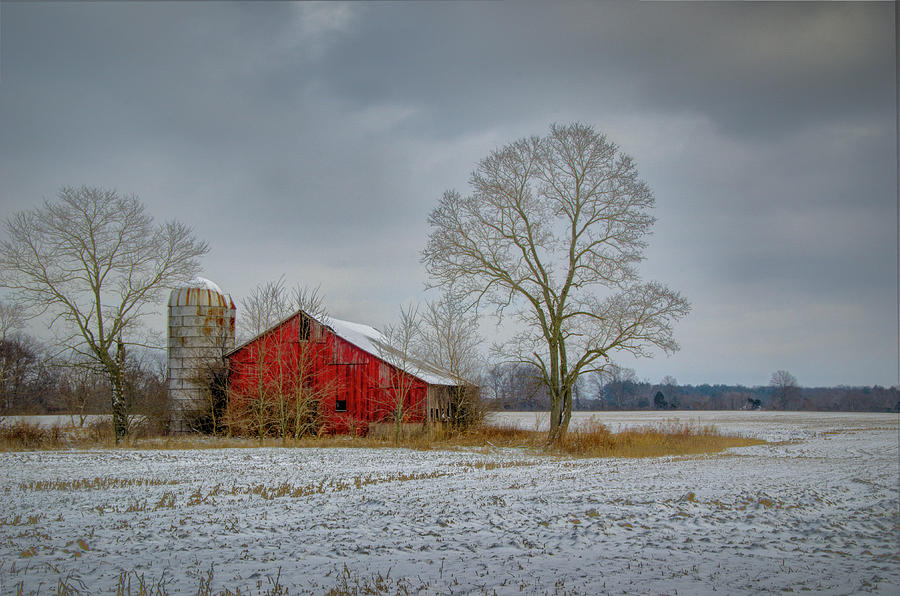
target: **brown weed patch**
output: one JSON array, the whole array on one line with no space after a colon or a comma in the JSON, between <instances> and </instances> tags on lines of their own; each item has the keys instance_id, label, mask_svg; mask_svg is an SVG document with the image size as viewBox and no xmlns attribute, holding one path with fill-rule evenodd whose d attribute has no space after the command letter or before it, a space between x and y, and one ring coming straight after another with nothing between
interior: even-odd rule
<instances>
[{"instance_id":1,"label":"brown weed patch","mask_svg":"<svg viewBox=\"0 0 900 596\"><path fill-rule=\"evenodd\" d=\"M715 427L669 422L654 426L645 426L627 429L614 433L594 417L585 423L569 431L555 450L559 453L581 457L625 457L632 458L708 454L717 453L729 448L765 444L763 440L724 434L718 431Z\"/></svg>"}]
</instances>

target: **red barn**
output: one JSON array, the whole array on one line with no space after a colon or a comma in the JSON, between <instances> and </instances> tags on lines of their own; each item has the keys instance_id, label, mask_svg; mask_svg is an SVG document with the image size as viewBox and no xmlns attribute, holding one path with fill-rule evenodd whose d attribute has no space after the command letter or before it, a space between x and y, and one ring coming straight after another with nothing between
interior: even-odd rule
<instances>
[{"instance_id":1,"label":"red barn","mask_svg":"<svg viewBox=\"0 0 900 596\"><path fill-rule=\"evenodd\" d=\"M372 327L327 317L317 320L303 311L299 311L226 354L229 368L229 386L232 404L247 403L251 400L291 401L291 396L312 396L327 432L346 432L352 429L364 430L369 423L394 421L399 414L405 424L446 419L451 408L450 391L460 384L452 375L429 364L409 358L389 345L383 335Z\"/></svg>"}]
</instances>

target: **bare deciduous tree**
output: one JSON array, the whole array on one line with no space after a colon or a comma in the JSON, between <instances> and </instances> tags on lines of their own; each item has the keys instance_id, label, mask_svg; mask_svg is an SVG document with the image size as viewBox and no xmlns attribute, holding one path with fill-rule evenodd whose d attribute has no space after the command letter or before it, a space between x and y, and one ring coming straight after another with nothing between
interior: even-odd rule
<instances>
[{"instance_id":1,"label":"bare deciduous tree","mask_svg":"<svg viewBox=\"0 0 900 596\"><path fill-rule=\"evenodd\" d=\"M482 340L478 333L478 320L474 313L470 312L451 293L446 293L434 302L427 302L419 317L419 333L417 352L423 359L434 364L451 373L461 381L471 380L479 376L480 362L479 350Z\"/></svg>"},{"instance_id":2,"label":"bare deciduous tree","mask_svg":"<svg viewBox=\"0 0 900 596\"><path fill-rule=\"evenodd\" d=\"M11 304L0 301L0 341L5 341L15 333L23 329L25 321L25 313L21 305L15 304Z\"/></svg>"},{"instance_id":3,"label":"bare deciduous tree","mask_svg":"<svg viewBox=\"0 0 900 596\"><path fill-rule=\"evenodd\" d=\"M482 389L487 392L487 396L499 409L546 410L549 403L546 387L541 381L538 370L532 364L516 363L499 363L491 367L484 375Z\"/></svg>"},{"instance_id":4,"label":"bare deciduous tree","mask_svg":"<svg viewBox=\"0 0 900 596\"><path fill-rule=\"evenodd\" d=\"M192 384L198 388L199 399L188 403L185 410L181 413L187 427L193 432L216 435L221 434L225 429L228 410L227 379L227 367L224 361L224 355L228 349L224 338L214 349L219 353L219 358L200 359L195 365L189 379Z\"/></svg>"},{"instance_id":5,"label":"bare deciduous tree","mask_svg":"<svg viewBox=\"0 0 900 596\"><path fill-rule=\"evenodd\" d=\"M510 309L524 329L502 349L507 360L531 363L538 367L551 396L550 443L557 442L567 429L572 410L572 389L581 373L603 370L617 351L648 357L654 347L669 353L679 349L673 335L673 324L689 312L689 303L679 294L656 282L641 283L637 269L654 219L649 213L655 202L649 187L639 178L633 160L588 125L553 125L548 136L521 139L497 150L479 162L471 178L472 194L464 197L455 191L446 191L428 219L432 229L422 258L435 285L451 288L476 302L493 305L500 316Z\"/></svg>"},{"instance_id":6,"label":"bare deciduous tree","mask_svg":"<svg viewBox=\"0 0 900 596\"><path fill-rule=\"evenodd\" d=\"M9 335L6 340L0 341L0 412L7 413L26 413L36 404L32 404L34 382L40 375L44 366L41 346L32 338L26 335Z\"/></svg>"},{"instance_id":7,"label":"bare deciduous tree","mask_svg":"<svg viewBox=\"0 0 900 596\"><path fill-rule=\"evenodd\" d=\"M58 391L60 400L71 419L73 426L83 427L88 415L103 410L103 404L108 394L108 377L98 370L97 361L81 358L77 360L62 361L58 364L62 371L59 382Z\"/></svg>"},{"instance_id":8,"label":"bare deciduous tree","mask_svg":"<svg viewBox=\"0 0 900 596\"><path fill-rule=\"evenodd\" d=\"M290 313L290 305L283 275L278 280L260 283L241 301L238 317L239 340L247 340L259 336ZM254 358L255 390L245 403L241 403L238 409L233 409L229 412L230 424L233 428L248 428L261 440L270 433L273 420L273 400L269 381L267 377L271 374L268 369L271 356L270 349L277 349L277 345L270 347L268 341L258 341L253 354Z\"/></svg>"},{"instance_id":9,"label":"bare deciduous tree","mask_svg":"<svg viewBox=\"0 0 900 596\"><path fill-rule=\"evenodd\" d=\"M292 393L290 403L291 409L288 430L295 440L305 435L318 433L322 428L321 406L322 402L336 394L340 388L336 380L325 380L319 377L315 363L320 347L317 342L318 334L315 327L328 318L323 296L318 287L314 288L297 285L293 291L292 296L295 307L301 310L313 320L306 324L306 341L299 341L293 377L289 385Z\"/></svg>"},{"instance_id":10,"label":"bare deciduous tree","mask_svg":"<svg viewBox=\"0 0 900 596\"><path fill-rule=\"evenodd\" d=\"M245 341L258 335L282 320L293 312L289 292L283 275L278 280L259 283L246 297L241 299L241 308L238 312L239 341Z\"/></svg>"},{"instance_id":11,"label":"bare deciduous tree","mask_svg":"<svg viewBox=\"0 0 900 596\"><path fill-rule=\"evenodd\" d=\"M478 320L476 315L465 308L462 302L453 296L452 292L447 292L435 301L427 303L419 318L419 335L416 351L419 358L436 365L450 374L457 384L449 389L448 420L453 427L461 428L481 422L485 414L485 404L481 399L474 380L481 376L481 360L479 350L482 340L478 332Z\"/></svg>"},{"instance_id":12,"label":"bare deciduous tree","mask_svg":"<svg viewBox=\"0 0 900 596\"><path fill-rule=\"evenodd\" d=\"M679 389L677 379L671 375L666 375L661 379L661 384L666 387L666 391L665 395L669 398L669 407L676 409L681 405L679 397Z\"/></svg>"},{"instance_id":13,"label":"bare deciduous tree","mask_svg":"<svg viewBox=\"0 0 900 596\"><path fill-rule=\"evenodd\" d=\"M18 333L24 326L24 312L20 305L0 302L0 405L3 411L8 411L12 404L12 393L8 388L17 370L19 364L26 352L21 345L23 339L18 337Z\"/></svg>"},{"instance_id":14,"label":"bare deciduous tree","mask_svg":"<svg viewBox=\"0 0 900 596\"><path fill-rule=\"evenodd\" d=\"M635 406L634 399L634 389L638 381L636 373L633 369L612 364L595 374L595 381L600 394L607 408L622 409Z\"/></svg>"},{"instance_id":15,"label":"bare deciduous tree","mask_svg":"<svg viewBox=\"0 0 900 596\"><path fill-rule=\"evenodd\" d=\"M786 370L777 370L770 378L769 385L773 388L773 392L771 405L773 409L789 409L798 405L796 402L799 400L800 391L796 377Z\"/></svg>"},{"instance_id":16,"label":"bare deciduous tree","mask_svg":"<svg viewBox=\"0 0 900 596\"><path fill-rule=\"evenodd\" d=\"M407 423L415 406L413 392L415 378L410 373L416 373L420 364L414 353L416 348L420 343L421 330L418 310L418 306L410 305L401 308L399 319L394 323L385 327L383 334L384 342L377 343L379 357L394 366L396 370L383 370L382 379L383 387L390 390L382 394L386 396L383 403L377 404L381 410L387 413L394 424L394 441L399 442L403 432L403 425Z\"/></svg>"},{"instance_id":17,"label":"bare deciduous tree","mask_svg":"<svg viewBox=\"0 0 900 596\"><path fill-rule=\"evenodd\" d=\"M141 343L137 334L149 306L159 304L162 291L177 282L186 280L199 271L199 258L209 250L207 244L196 239L190 228L174 220L156 226L142 203L133 195L121 196L115 191L83 186L61 189L56 202L45 201L41 207L17 213L6 221L7 237L0 245L0 286L11 288L14 297L34 314L51 313L51 327L62 322L68 334L61 340L65 348L92 359L101 365L109 379L116 440L123 438L129 429L123 373L127 346Z\"/></svg>"}]
</instances>

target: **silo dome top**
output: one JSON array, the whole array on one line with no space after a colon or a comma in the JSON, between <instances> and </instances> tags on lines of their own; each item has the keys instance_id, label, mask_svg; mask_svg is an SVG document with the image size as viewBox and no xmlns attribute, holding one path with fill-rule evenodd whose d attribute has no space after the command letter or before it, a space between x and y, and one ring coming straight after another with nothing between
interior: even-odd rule
<instances>
[{"instance_id":1,"label":"silo dome top","mask_svg":"<svg viewBox=\"0 0 900 596\"><path fill-rule=\"evenodd\" d=\"M197 276L185 282L178 284L175 288L184 288L207 289L212 290L220 294L224 295L224 293L218 285L206 278Z\"/></svg>"},{"instance_id":2,"label":"silo dome top","mask_svg":"<svg viewBox=\"0 0 900 596\"><path fill-rule=\"evenodd\" d=\"M214 306L234 309L235 307L230 295L225 294L217 284L203 277L196 277L188 281L181 283L172 290L169 300L169 306Z\"/></svg>"}]
</instances>

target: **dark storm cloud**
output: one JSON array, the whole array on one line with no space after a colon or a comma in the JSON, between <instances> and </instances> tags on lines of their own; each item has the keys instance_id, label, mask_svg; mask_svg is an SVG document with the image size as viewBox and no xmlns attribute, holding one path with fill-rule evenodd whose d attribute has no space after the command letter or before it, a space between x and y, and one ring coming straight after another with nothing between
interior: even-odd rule
<instances>
[{"instance_id":1,"label":"dark storm cloud","mask_svg":"<svg viewBox=\"0 0 900 596\"><path fill-rule=\"evenodd\" d=\"M346 213L352 202L365 214L367 203L364 188L342 188L349 170L363 181L385 177L383 166L363 147L364 155L348 140L335 140L335 113L327 107L328 99L309 92L308 78L298 71L287 77L283 65L289 61L292 47L278 47L278 40L298 34L289 27L296 8L281 3L259 10L228 3L222 5L80 6L44 7L51 18L27 13L5 40L9 48L30 47L28 40L43 40L33 64L14 51L7 54L5 80L10 99L4 111L13 116L7 141L16 148L22 164L84 156L99 166L117 163L123 152L130 155L132 177L146 158L164 174L179 168L177 184L159 180L185 215L197 219L231 209L241 224L226 231L231 235L261 235L273 219L292 220L301 214L306 222L328 223L337 210ZM300 44L293 52L301 66L311 48ZM194 196L212 189L212 194L193 204L182 196ZM316 235L322 226L306 226L309 235ZM343 154L340 162L333 157L337 151ZM334 238L334 225L327 236Z\"/></svg>"},{"instance_id":2,"label":"dark storm cloud","mask_svg":"<svg viewBox=\"0 0 900 596\"><path fill-rule=\"evenodd\" d=\"M239 296L258 281L280 276L324 286L335 315L381 323L402 302L418 296L423 278L416 254L426 238L425 215L446 187L464 189L470 169L493 147L527 134L543 134L549 122L578 119L596 124L632 154L658 197L658 222L644 270L688 294L696 309L679 334L684 350L674 358L638 364L643 377L674 373L681 381L766 383L770 370L787 367L807 383L893 383L896 335L883 329L895 316L895 69L892 3L413 3L224 3L0 3L0 157L0 217L34 204L64 184L98 184L138 193L158 217L176 217L192 225L214 248L206 262L208 275ZM831 341L846 343L856 359L822 366Z\"/></svg>"},{"instance_id":3,"label":"dark storm cloud","mask_svg":"<svg viewBox=\"0 0 900 596\"><path fill-rule=\"evenodd\" d=\"M892 110L890 73L893 69L890 6L884 3L858 6L792 3L773 3L761 8L749 3L698 3L687 7L673 3L647 15L652 27L630 65L644 75L642 84L647 96L668 107L708 114L726 133L781 135L830 120L866 117L873 111Z\"/></svg>"},{"instance_id":4,"label":"dark storm cloud","mask_svg":"<svg viewBox=\"0 0 900 596\"><path fill-rule=\"evenodd\" d=\"M471 122L472 111L479 127L520 116L539 104L550 111L558 104L585 106L592 104L619 112L631 109L703 113L727 131L743 134L780 134L836 117L845 118L893 109L891 98L893 62L891 4L848 5L795 3L641 3L561 4L548 11L541 5L500 3L481 6L425 3L366 12L366 30L338 45L320 65L319 72L341 94L359 101L388 100L420 101L436 108L436 119Z\"/></svg>"}]
</instances>

